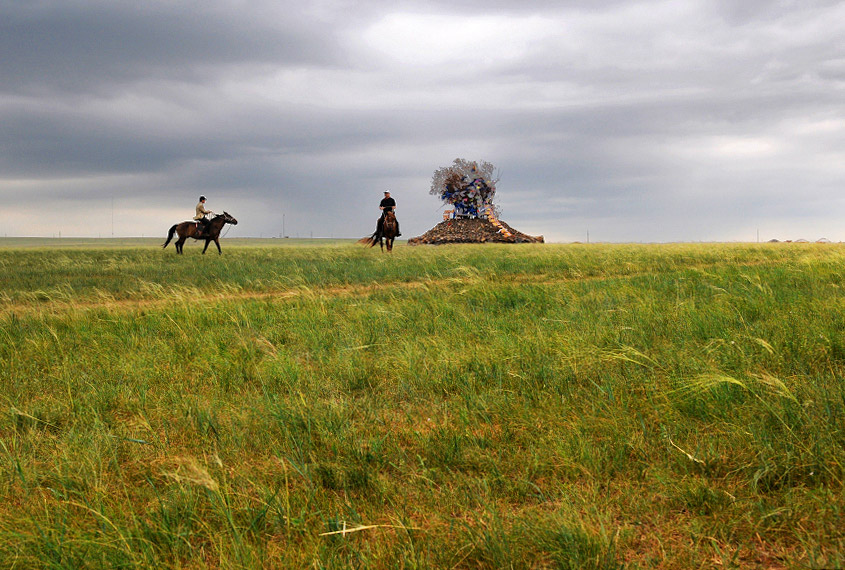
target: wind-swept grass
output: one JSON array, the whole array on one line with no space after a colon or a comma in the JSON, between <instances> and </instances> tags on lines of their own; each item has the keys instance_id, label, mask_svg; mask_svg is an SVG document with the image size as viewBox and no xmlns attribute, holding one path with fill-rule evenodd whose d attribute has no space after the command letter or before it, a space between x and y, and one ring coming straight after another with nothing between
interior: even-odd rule
<instances>
[{"instance_id":1,"label":"wind-swept grass","mask_svg":"<svg viewBox=\"0 0 845 570\"><path fill-rule=\"evenodd\" d=\"M173 255L151 249L12 249L0 251L3 272L0 302L0 407L0 566L51 568L150 567L224 568L347 567L410 568L842 567L842 484L845 455L845 308L843 250L837 245L624 245L400 247L390 256L344 244L298 247L228 247L223 256Z\"/></svg>"}]
</instances>

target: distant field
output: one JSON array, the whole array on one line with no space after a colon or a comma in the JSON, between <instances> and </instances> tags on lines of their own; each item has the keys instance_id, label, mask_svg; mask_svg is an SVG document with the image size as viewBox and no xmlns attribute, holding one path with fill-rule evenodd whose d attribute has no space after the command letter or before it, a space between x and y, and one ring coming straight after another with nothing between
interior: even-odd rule
<instances>
[{"instance_id":1,"label":"distant field","mask_svg":"<svg viewBox=\"0 0 845 570\"><path fill-rule=\"evenodd\" d=\"M146 237L130 238L56 238L26 237L0 238L0 249L35 248L47 248L51 249L72 248L102 249L115 248L150 247L161 246L166 238L166 231L162 236L153 238ZM350 239L308 238L222 238L221 247L233 247L248 246L252 247L267 246L279 246L336 245L355 242ZM186 250L190 248L202 249L204 242L190 239L185 244ZM174 252L172 244L168 246L168 251Z\"/></svg>"},{"instance_id":2,"label":"distant field","mask_svg":"<svg viewBox=\"0 0 845 570\"><path fill-rule=\"evenodd\" d=\"M712 568L833 568L845 566L843 475L845 455L845 248L838 244L530 245L398 247L391 256L341 240L222 240L223 255L201 253L196 243L181 256L158 240L48 240L2 238L0 248L0 568Z\"/></svg>"}]
</instances>

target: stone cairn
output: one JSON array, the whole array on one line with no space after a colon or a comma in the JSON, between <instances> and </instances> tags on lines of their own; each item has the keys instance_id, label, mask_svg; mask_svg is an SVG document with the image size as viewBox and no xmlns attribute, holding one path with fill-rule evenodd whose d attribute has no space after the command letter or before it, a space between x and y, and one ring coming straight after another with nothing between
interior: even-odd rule
<instances>
[{"instance_id":1,"label":"stone cairn","mask_svg":"<svg viewBox=\"0 0 845 570\"><path fill-rule=\"evenodd\" d=\"M544 243L544 236L530 236L515 230L499 219L499 215L493 201L498 180L493 178L494 165L484 161L480 163L457 158L451 166L438 169L433 175L430 193L439 196L444 203L453 207L444 210L443 221L421 236L408 239L408 245L462 243Z\"/></svg>"}]
</instances>

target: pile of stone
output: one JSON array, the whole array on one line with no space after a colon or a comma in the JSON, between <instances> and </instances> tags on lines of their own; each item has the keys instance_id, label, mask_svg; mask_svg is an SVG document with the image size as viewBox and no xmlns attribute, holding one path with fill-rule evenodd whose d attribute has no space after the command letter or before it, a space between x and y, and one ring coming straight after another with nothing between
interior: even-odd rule
<instances>
[{"instance_id":1,"label":"pile of stone","mask_svg":"<svg viewBox=\"0 0 845 570\"><path fill-rule=\"evenodd\" d=\"M458 243L544 243L544 236L531 236L515 230L502 221L498 221L511 235L506 235L488 219L480 218L456 218L443 221L421 236L408 239L408 245L434 245Z\"/></svg>"}]
</instances>

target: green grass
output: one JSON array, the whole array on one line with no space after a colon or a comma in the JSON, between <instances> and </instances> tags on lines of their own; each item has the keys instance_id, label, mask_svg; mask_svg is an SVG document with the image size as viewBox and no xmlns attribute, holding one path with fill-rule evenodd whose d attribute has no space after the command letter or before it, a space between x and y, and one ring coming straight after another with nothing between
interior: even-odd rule
<instances>
[{"instance_id":1,"label":"green grass","mask_svg":"<svg viewBox=\"0 0 845 570\"><path fill-rule=\"evenodd\" d=\"M159 243L0 247L0 566L26 568L340 568L538 568L843 567L842 497L845 454L845 249L831 244L569 245L398 247L391 256L344 242L223 241L223 256L159 249Z\"/></svg>"}]
</instances>

